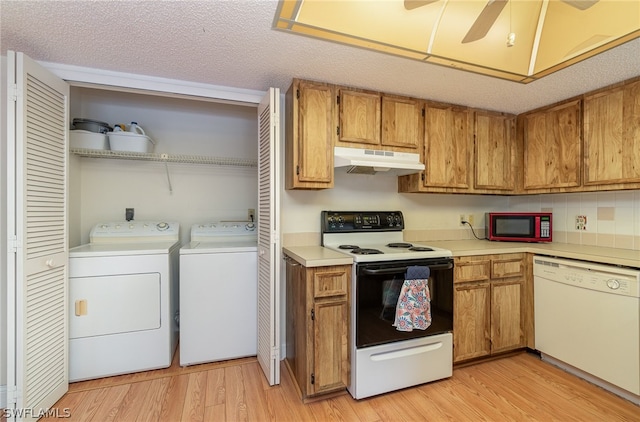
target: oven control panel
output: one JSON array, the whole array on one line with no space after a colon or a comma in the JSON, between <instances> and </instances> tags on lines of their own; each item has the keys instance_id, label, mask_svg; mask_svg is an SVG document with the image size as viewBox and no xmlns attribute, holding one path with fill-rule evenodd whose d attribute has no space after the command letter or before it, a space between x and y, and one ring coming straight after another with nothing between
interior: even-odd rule
<instances>
[{"instance_id":1,"label":"oven control panel","mask_svg":"<svg viewBox=\"0 0 640 422\"><path fill-rule=\"evenodd\" d=\"M321 223L322 233L351 232L393 231L400 231L404 229L404 222L402 212L398 211L372 212L338 211L323 211L321 214Z\"/></svg>"}]
</instances>

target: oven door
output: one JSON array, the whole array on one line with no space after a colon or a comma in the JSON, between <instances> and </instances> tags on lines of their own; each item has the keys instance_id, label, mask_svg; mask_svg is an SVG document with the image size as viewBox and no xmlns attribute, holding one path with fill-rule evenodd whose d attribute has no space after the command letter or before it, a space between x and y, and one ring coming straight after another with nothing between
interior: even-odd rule
<instances>
[{"instance_id":1,"label":"oven door","mask_svg":"<svg viewBox=\"0 0 640 422\"><path fill-rule=\"evenodd\" d=\"M449 332L453 330L453 261L450 257L429 259L376 262L371 262L356 264L355 309L355 322L356 348L362 348ZM426 330L418 329L411 331L399 331L394 326L397 304L403 284L407 267L416 265L430 267L430 274L428 284L430 299L431 324Z\"/></svg>"}]
</instances>

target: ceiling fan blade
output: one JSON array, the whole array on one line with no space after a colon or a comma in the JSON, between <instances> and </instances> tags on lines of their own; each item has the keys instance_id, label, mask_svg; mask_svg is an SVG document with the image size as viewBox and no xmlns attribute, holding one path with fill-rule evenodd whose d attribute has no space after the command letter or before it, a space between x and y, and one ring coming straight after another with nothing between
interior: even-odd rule
<instances>
[{"instance_id":1,"label":"ceiling fan blade","mask_svg":"<svg viewBox=\"0 0 640 422\"><path fill-rule=\"evenodd\" d=\"M406 10L412 10L438 1L440 0L404 0L404 6Z\"/></svg>"},{"instance_id":2,"label":"ceiling fan blade","mask_svg":"<svg viewBox=\"0 0 640 422\"><path fill-rule=\"evenodd\" d=\"M563 2L580 10L585 10L591 7L596 4L599 0L562 0Z\"/></svg>"},{"instance_id":3,"label":"ceiling fan blade","mask_svg":"<svg viewBox=\"0 0 640 422\"><path fill-rule=\"evenodd\" d=\"M484 8L462 41L463 44L475 41L484 38L493 25L508 1L509 0L490 0Z\"/></svg>"}]
</instances>

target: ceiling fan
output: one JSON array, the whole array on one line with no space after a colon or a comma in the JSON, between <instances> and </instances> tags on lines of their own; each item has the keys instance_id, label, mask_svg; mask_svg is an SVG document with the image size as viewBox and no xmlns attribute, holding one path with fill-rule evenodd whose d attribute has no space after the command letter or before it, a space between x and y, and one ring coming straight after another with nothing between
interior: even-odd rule
<instances>
[{"instance_id":1,"label":"ceiling fan","mask_svg":"<svg viewBox=\"0 0 640 422\"><path fill-rule=\"evenodd\" d=\"M484 38L495 22L509 0L489 0L465 36L462 41L463 44L473 42ZM586 10L595 4L600 0L560 0L563 2L580 10ZM411 10L440 1L438 0L404 0L404 6L406 10Z\"/></svg>"}]
</instances>

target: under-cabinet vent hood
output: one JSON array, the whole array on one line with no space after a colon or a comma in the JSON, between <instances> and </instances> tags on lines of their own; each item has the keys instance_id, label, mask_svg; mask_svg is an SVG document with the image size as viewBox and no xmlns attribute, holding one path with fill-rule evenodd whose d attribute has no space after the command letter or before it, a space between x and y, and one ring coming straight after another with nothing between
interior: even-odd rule
<instances>
[{"instance_id":1,"label":"under-cabinet vent hood","mask_svg":"<svg viewBox=\"0 0 640 422\"><path fill-rule=\"evenodd\" d=\"M404 175L416 173L425 169L425 165L420 162L419 154L368 149L334 147L334 167L346 169L347 173L362 174L373 174L380 173L398 175Z\"/></svg>"}]
</instances>

